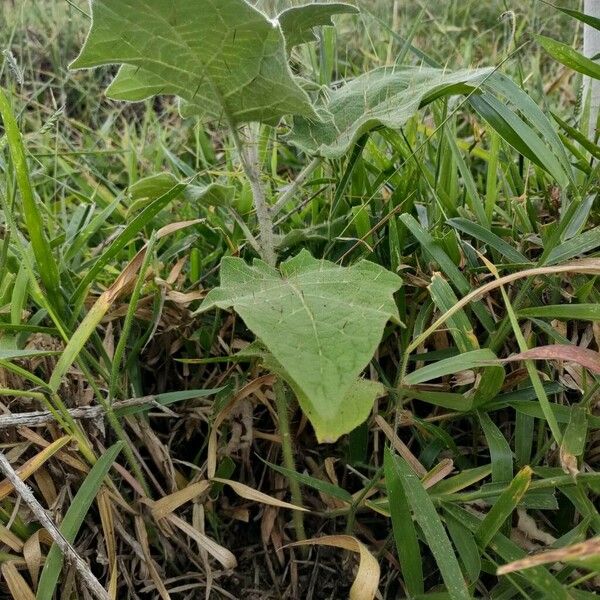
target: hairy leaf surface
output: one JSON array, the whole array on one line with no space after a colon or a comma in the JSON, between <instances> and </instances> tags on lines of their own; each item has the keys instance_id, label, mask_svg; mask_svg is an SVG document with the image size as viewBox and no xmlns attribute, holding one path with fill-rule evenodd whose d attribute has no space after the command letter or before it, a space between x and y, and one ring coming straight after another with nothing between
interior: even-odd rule
<instances>
[{"instance_id":1,"label":"hairy leaf surface","mask_svg":"<svg viewBox=\"0 0 600 600\"><path fill-rule=\"evenodd\" d=\"M300 44L312 42L318 39L313 28L320 26L333 26L332 17L337 14L355 14L359 12L357 8L349 4L341 3L334 3L328 4L316 3L290 8L285 10L279 14L278 19L281 28L285 37L288 49Z\"/></svg>"},{"instance_id":2,"label":"hairy leaf surface","mask_svg":"<svg viewBox=\"0 0 600 600\"><path fill-rule=\"evenodd\" d=\"M345 154L360 136L379 126L397 129L404 125L420 107L444 95L469 93L491 75L492 69L463 70L450 72L435 68L402 66L380 68L364 74L330 93L329 100L319 107L321 121L299 117L294 119L294 128L288 139L299 148L311 154L319 154L328 158L336 158Z\"/></svg>"},{"instance_id":3,"label":"hairy leaf surface","mask_svg":"<svg viewBox=\"0 0 600 600\"><path fill-rule=\"evenodd\" d=\"M257 337L262 341L286 375L288 381L296 393L303 409L312 423L319 441L332 442L355 427L367 417L373 401L381 389L377 384L357 379L372 357L380 341L386 322L398 316L393 294L401 285L400 277L367 260L345 269L328 261L315 259L305 250L295 257L283 263L278 270L257 259L251 267L239 258L223 258L221 269L221 286L209 293L200 309L204 311L217 306L221 308L233 307Z\"/></svg>"},{"instance_id":4,"label":"hairy leaf surface","mask_svg":"<svg viewBox=\"0 0 600 600\"><path fill-rule=\"evenodd\" d=\"M289 67L283 34L277 22L271 20L244 0L94 0L91 4L93 20L88 37L79 57L72 63L71 68L90 68L108 64L123 64L122 68L107 93L117 99L136 101L158 94L176 95L185 101L182 113L225 119L233 124L255 121L275 123L284 115L292 114L315 118L310 99L297 83Z\"/></svg>"}]
</instances>

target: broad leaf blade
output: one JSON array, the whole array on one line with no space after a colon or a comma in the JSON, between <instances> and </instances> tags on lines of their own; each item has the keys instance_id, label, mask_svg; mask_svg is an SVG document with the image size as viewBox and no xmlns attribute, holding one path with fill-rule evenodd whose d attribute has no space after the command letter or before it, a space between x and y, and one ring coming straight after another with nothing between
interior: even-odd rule
<instances>
[{"instance_id":1,"label":"broad leaf blade","mask_svg":"<svg viewBox=\"0 0 600 600\"><path fill-rule=\"evenodd\" d=\"M278 20L286 41L288 49L298 45L315 41L318 39L314 31L315 27L333 25L332 16L339 14L356 14L360 11L350 4L340 3L322 4L324 3L314 3L287 9L278 15Z\"/></svg>"},{"instance_id":2,"label":"broad leaf blade","mask_svg":"<svg viewBox=\"0 0 600 600\"><path fill-rule=\"evenodd\" d=\"M294 128L288 140L306 152L330 158L336 158L344 155L362 135L379 126L397 129L401 127L417 112L421 105L432 101L441 96L469 92L484 82L492 69L463 70L452 72L432 68L403 66L399 67L387 67L376 69L357 78L329 94L329 102L319 108L323 120L317 121L300 117L294 119Z\"/></svg>"},{"instance_id":3,"label":"broad leaf blade","mask_svg":"<svg viewBox=\"0 0 600 600\"><path fill-rule=\"evenodd\" d=\"M216 306L223 308L233 307L246 324L263 343L281 367L313 425L319 441L334 441L364 420L368 414L365 397L371 404L380 389L376 384L357 381L379 344L386 321L398 316L393 294L402 285L399 277L377 265L364 261L347 268L340 267L331 262L314 259L308 252L304 251L282 264L279 271L258 260L251 266L236 258L224 258L221 269L221 286L208 294L200 310L204 311Z\"/></svg>"},{"instance_id":4,"label":"broad leaf blade","mask_svg":"<svg viewBox=\"0 0 600 600\"><path fill-rule=\"evenodd\" d=\"M161 93L178 96L186 102L186 114L192 113L215 118L224 118L233 124L255 121L275 123L283 116L291 114L316 117L309 98L297 83L288 65L284 39L280 27L244 0L171 0L96 0L92 5L92 25L83 50L70 67L79 69L111 64L124 64L110 90L111 97L135 101Z\"/></svg>"}]
</instances>

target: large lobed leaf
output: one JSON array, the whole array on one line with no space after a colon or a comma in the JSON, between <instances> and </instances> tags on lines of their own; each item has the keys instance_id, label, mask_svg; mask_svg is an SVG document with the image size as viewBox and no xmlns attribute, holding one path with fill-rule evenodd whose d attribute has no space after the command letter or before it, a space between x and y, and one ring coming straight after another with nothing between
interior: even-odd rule
<instances>
[{"instance_id":1,"label":"large lobed leaf","mask_svg":"<svg viewBox=\"0 0 600 600\"><path fill-rule=\"evenodd\" d=\"M397 309L392 295L401 285L400 277L367 260L345 269L328 261L315 259L305 250L298 255L282 263L278 270L257 259L251 267L241 259L229 257L224 259L221 266L221 286L209 293L199 311L205 311L214 307L233 308L243 319L248 327L265 345L274 359L272 367L286 378L296 393L301 406L311 422L320 442L332 442L364 421L380 388L371 382L357 379L372 357L380 341L385 325L390 318L397 318Z\"/></svg>"},{"instance_id":2,"label":"large lobed leaf","mask_svg":"<svg viewBox=\"0 0 600 600\"><path fill-rule=\"evenodd\" d=\"M288 138L290 142L310 154L318 154L330 158L336 158L345 154L361 135L381 126L397 129L403 126L421 106L442 96L471 92L491 75L493 69L474 69L451 72L429 67L396 66L377 69L360 76L330 93L328 99L318 108L322 120L299 117L294 119L294 128Z\"/></svg>"},{"instance_id":3,"label":"large lobed leaf","mask_svg":"<svg viewBox=\"0 0 600 600\"><path fill-rule=\"evenodd\" d=\"M158 94L177 95L185 101L184 113L226 119L232 124L254 121L275 123L283 116L290 114L316 118L309 98L296 81L289 67L284 36L277 20L272 20L244 0L92 0L92 23L88 37L79 57L72 63L71 68L90 68L108 64L123 64L122 68L107 92L113 98L136 101ZM304 39L323 17L302 13L291 19L286 17L296 36ZM299 16L308 16L303 25L297 27Z\"/></svg>"}]
</instances>

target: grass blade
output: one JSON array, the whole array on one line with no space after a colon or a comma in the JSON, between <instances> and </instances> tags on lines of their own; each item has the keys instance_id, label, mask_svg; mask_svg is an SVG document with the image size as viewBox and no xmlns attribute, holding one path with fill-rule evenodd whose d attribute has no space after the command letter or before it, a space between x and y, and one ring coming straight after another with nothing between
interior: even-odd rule
<instances>
[{"instance_id":1,"label":"grass blade","mask_svg":"<svg viewBox=\"0 0 600 600\"><path fill-rule=\"evenodd\" d=\"M524 308L518 311L518 315L522 317L527 317L564 320L579 320L600 321L600 304L563 304L561 305L550 305Z\"/></svg>"},{"instance_id":2,"label":"grass blade","mask_svg":"<svg viewBox=\"0 0 600 600\"><path fill-rule=\"evenodd\" d=\"M73 543L84 519L105 478L123 446L122 442L117 442L103 454L92 468L76 494L60 526L60 531L69 542ZM52 600L62 567L64 558L59 548L54 543L45 561L37 591L37 600Z\"/></svg>"},{"instance_id":3,"label":"grass blade","mask_svg":"<svg viewBox=\"0 0 600 600\"><path fill-rule=\"evenodd\" d=\"M439 516L430 497L415 474L404 460L391 456L396 477L400 482L414 516L424 535L428 545L436 560L449 595L452 600L470 600L470 595L453 548Z\"/></svg>"},{"instance_id":4,"label":"grass blade","mask_svg":"<svg viewBox=\"0 0 600 600\"><path fill-rule=\"evenodd\" d=\"M517 474L509 486L502 493L480 524L475 534L477 540L481 548L486 548L496 534L515 509L525 494L531 483L532 471L530 467L526 466Z\"/></svg>"},{"instance_id":5,"label":"grass blade","mask_svg":"<svg viewBox=\"0 0 600 600\"><path fill-rule=\"evenodd\" d=\"M500 254L513 263L522 264L526 264L530 262L526 257L501 238L488 229L478 224L463 218L454 218L448 220L448 224L461 231L487 244L494 249Z\"/></svg>"},{"instance_id":6,"label":"grass blade","mask_svg":"<svg viewBox=\"0 0 600 600\"><path fill-rule=\"evenodd\" d=\"M421 368L405 377L402 383L408 385L417 385L441 377L474 368L489 366L490 361L497 361L496 356L490 349L481 349L464 353L460 355L441 360Z\"/></svg>"},{"instance_id":7,"label":"grass blade","mask_svg":"<svg viewBox=\"0 0 600 600\"><path fill-rule=\"evenodd\" d=\"M387 491L394 538L404 581L409 595L415 595L424 593L423 576L423 566L416 529L413 522L408 502L399 477L394 467L394 457L390 449L386 447L384 457L385 481Z\"/></svg>"},{"instance_id":8,"label":"grass blade","mask_svg":"<svg viewBox=\"0 0 600 600\"><path fill-rule=\"evenodd\" d=\"M23 215L30 239L32 248L38 267L39 274L53 306L60 308L63 303L60 288L60 281L59 270L49 242L45 234L46 229L36 202L30 179L25 150L20 130L5 92L0 87L0 114L2 118L15 171L23 208Z\"/></svg>"}]
</instances>

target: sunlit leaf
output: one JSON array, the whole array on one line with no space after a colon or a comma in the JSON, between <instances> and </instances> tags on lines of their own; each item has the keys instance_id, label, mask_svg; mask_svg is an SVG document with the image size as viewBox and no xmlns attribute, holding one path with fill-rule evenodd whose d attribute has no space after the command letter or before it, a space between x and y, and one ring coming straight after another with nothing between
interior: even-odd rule
<instances>
[{"instance_id":1,"label":"sunlit leaf","mask_svg":"<svg viewBox=\"0 0 600 600\"><path fill-rule=\"evenodd\" d=\"M106 94L117 99L136 101L159 94L176 95L187 103L183 112L225 120L232 124L256 121L275 123L283 116L290 114L316 117L309 98L296 82L288 64L284 38L279 25L244 0L171 0L96 0L92 5L92 25L83 50L70 67L77 69L89 68L110 64L124 65Z\"/></svg>"},{"instance_id":2,"label":"sunlit leaf","mask_svg":"<svg viewBox=\"0 0 600 600\"><path fill-rule=\"evenodd\" d=\"M214 307L233 308L263 343L284 371L320 441L333 441L351 430L366 418L379 389L378 384L356 381L372 357L381 338L386 321L398 316L393 294L402 285L399 277L377 265L364 261L347 268L313 258L306 250L298 255L282 264L279 271L258 260L251 266L236 258L224 258L221 269L221 287L210 292L200 310L204 311Z\"/></svg>"}]
</instances>

